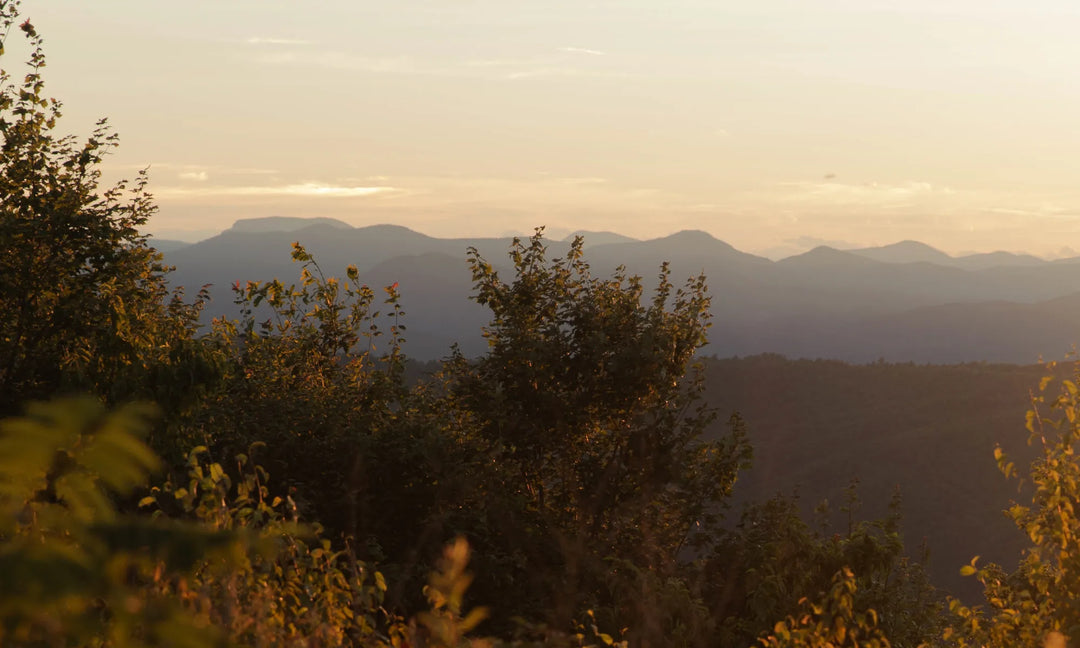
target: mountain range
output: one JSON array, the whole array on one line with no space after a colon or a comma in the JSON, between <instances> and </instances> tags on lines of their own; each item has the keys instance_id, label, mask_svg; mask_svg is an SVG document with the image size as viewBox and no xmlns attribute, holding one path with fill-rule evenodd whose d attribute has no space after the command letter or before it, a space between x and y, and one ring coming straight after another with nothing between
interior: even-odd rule
<instances>
[{"instance_id":1,"label":"mountain range","mask_svg":"<svg viewBox=\"0 0 1080 648\"><path fill-rule=\"evenodd\" d=\"M713 298L713 321L707 353L726 358L770 352L797 358L829 358L855 362L879 360L943 363L974 361L1025 363L1061 356L1080 340L1080 258L1052 261L1003 252L953 257L915 240L864 249L840 250L824 246L778 261L742 252L703 231L684 231L659 239L637 240L610 232L582 232L592 273L605 277L619 265L653 283L662 262L670 262L673 280L705 273ZM244 219L214 237L192 244L152 240L176 269L169 280L192 291L205 284L212 284L208 316L235 315L229 287L236 281L280 279L285 283L298 282L300 269L289 261L292 241L303 244L327 275L342 274L347 264L357 265L363 281L374 287L399 283L408 329L407 354L420 360L442 357L456 341L466 354L481 353L485 346L480 334L487 312L468 299L472 288L465 251L472 246L506 278L512 270L506 255L512 238L434 238L394 224L354 227L336 219L273 218ZM549 256L558 258L569 246L566 241L549 241Z\"/></svg>"}]
</instances>

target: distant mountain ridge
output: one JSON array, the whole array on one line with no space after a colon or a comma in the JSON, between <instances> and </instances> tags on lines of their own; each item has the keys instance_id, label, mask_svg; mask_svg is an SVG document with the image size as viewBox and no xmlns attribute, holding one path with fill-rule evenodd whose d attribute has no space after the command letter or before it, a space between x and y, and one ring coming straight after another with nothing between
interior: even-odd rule
<instances>
[{"instance_id":1,"label":"distant mountain ridge","mask_svg":"<svg viewBox=\"0 0 1080 648\"><path fill-rule=\"evenodd\" d=\"M182 248L192 244L191 242L169 239L164 239L152 237L149 240L150 245L162 253L171 252Z\"/></svg>"},{"instance_id":2,"label":"distant mountain ridge","mask_svg":"<svg viewBox=\"0 0 1080 648\"><path fill-rule=\"evenodd\" d=\"M741 251L703 231L688 230L652 240L638 240L609 232L585 233L586 258L594 275L607 276L620 264L653 286L661 263L669 261L675 283L704 272L713 296L714 323L707 352L725 357L774 352L794 357L932 362L994 361L1028 363L1041 356L1060 357L1080 336L1080 259L1051 262L1003 252L955 257L913 240L875 248L840 250L823 246L777 262ZM300 269L290 262L290 243L300 240L328 275L341 274L347 265L357 265L363 280L373 285L399 284L410 330L407 352L420 359L440 358L456 341L468 355L486 348L479 329L487 321L485 311L468 299L473 289L465 252L473 246L508 279L510 269L506 254L512 238L436 238L396 225L353 227L339 220L273 217L240 221L217 236L175 249L163 249L167 263L176 267L170 281L192 289L213 283L210 316L235 314L228 288L235 280L297 280ZM561 257L573 237L548 242L550 258Z\"/></svg>"},{"instance_id":3,"label":"distant mountain ridge","mask_svg":"<svg viewBox=\"0 0 1080 648\"><path fill-rule=\"evenodd\" d=\"M1046 264L1051 262L1028 254L1018 254L1002 251L983 253L954 257L921 242L908 240L888 245L848 250L851 253L885 263L928 263L974 270L1010 266L1034 266Z\"/></svg>"},{"instance_id":4,"label":"distant mountain ridge","mask_svg":"<svg viewBox=\"0 0 1080 648\"><path fill-rule=\"evenodd\" d=\"M324 217L305 218L299 217L272 216L237 220L227 231L242 232L286 232L299 230L314 226L328 226L343 229L354 229L351 225L337 219Z\"/></svg>"},{"instance_id":5,"label":"distant mountain ridge","mask_svg":"<svg viewBox=\"0 0 1080 648\"><path fill-rule=\"evenodd\" d=\"M600 245L604 244L633 242L639 240L628 236L608 231L598 231L578 230L567 236L563 240L569 242L580 236L584 239L586 244L591 245Z\"/></svg>"},{"instance_id":6,"label":"distant mountain ridge","mask_svg":"<svg viewBox=\"0 0 1080 648\"><path fill-rule=\"evenodd\" d=\"M923 262L947 265L953 261L953 257L943 252L921 242L910 240L906 240L889 245L849 250L848 252L873 260L888 263L906 263Z\"/></svg>"}]
</instances>

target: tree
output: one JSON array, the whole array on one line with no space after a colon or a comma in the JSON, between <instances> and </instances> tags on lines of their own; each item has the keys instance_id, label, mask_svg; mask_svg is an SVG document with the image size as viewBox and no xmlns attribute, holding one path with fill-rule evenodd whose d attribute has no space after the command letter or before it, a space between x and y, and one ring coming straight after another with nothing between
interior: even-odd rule
<instances>
[{"instance_id":1,"label":"tree","mask_svg":"<svg viewBox=\"0 0 1080 648\"><path fill-rule=\"evenodd\" d=\"M849 614L873 614L876 625L896 647L913 648L941 635L945 622L944 600L931 586L921 563L906 556L900 533L900 495L893 498L890 515L882 520L852 522L846 533L814 532L799 516L797 499L779 496L747 507L735 528L720 530L715 549L706 559L701 579L702 597L718 626L716 645L748 645L779 619L798 615L803 599L836 597L836 575L842 572L850 574L852 593ZM847 511L853 512L855 493L852 485ZM818 512L828 513L823 505Z\"/></svg>"},{"instance_id":2,"label":"tree","mask_svg":"<svg viewBox=\"0 0 1080 648\"><path fill-rule=\"evenodd\" d=\"M170 301L161 259L138 231L155 209L146 188L146 172L140 173L134 184L123 181L103 191L99 186L102 159L118 142L103 119L84 142L56 134L62 103L44 95L42 38L29 19L18 26L32 48L24 78L17 83L6 69L0 70L0 232L0 415L12 413L22 402L60 392L89 390L114 401L133 396L167 395L169 405L183 402L176 384L197 382L207 368L194 369L195 350L190 343L202 301L187 306L177 292ZM0 2L0 33L7 34L18 19L18 1Z\"/></svg>"},{"instance_id":3,"label":"tree","mask_svg":"<svg viewBox=\"0 0 1080 648\"><path fill-rule=\"evenodd\" d=\"M401 380L405 360L401 350L403 327L396 321L403 315L395 288L388 288L385 301L391 320L387 337L382 337L374 291L359 282L357 269L350 265L342 279L327 277L301 244L293 243L293 260L302 264L300 285L286 285L278 280L235 284L236 302L241 308L240 320L215 319L211 334L201 341L220 362L221 378L204 400L200 411L186 423L184 438L201 438L217 453L228 457L256 442L269 444L263 459L280 479L298 489L297 499L310 505L308 511L333 531L364 540L369 509L359 503L373 495L357 485L367 477L362 461L374 439L396 419L395 409L406 395ZM375 349L385 338L387 350Z\"/></svg>"},{"instance_id":4,"label":"tree","mask_svg":"<svg viewBox=\"0 0 1080 648\"><path fill-rule=\"evenodd\" d=\"M0 641L3 645L176 646L424 646L448 648L471 645L464 635L482 618L482 609L465 614L460 601L470 578L464 570L468 547L457 542L426 588L431 608L408 625L384 609L385 578L348 550L336 551L317 526L299 525L294 501L270 495L268 473L246 455L237 455L234 470L207 460L207 447L192 448L184 477L150 489L139 508L154 509L154 515L125 513L115 507L115 496L145 490L147 477L162 463L143 441L156 408L135 403L110 411L90 397L31 404L25 416L0 420Z\"/></svg>"},{"instance_id":5,"label":"tree","mask_svg":"<svg viewBox=\"0 0 1080 648\"><path fill-rule=\"evenodd\" d=\"M821 600L812 603L804 598L800 603L802 609L797 617L791 616L775 625L771 634L759 640L759 645L769 648L891 648L891 642L878 626L878 618L875 611L857 612L854 598L858 590L855 577L850 569L844 568L834 576L830 590Z\"/></svg>"},{"instance_id":6,"label":"tree","mask_svg":"<svg viewBox=\"0 0 1080 648\"><path fill-rule=\"evenodd\" d=\"M1056 395L1049 391L1056 379L1053 370L1056 363L1051 363L1027 414L1029 443L1038 445L1041 452L1024 475L1000 448L995 449L995 459L1006 478L1017 478L1030 485L1031 506L1014 503L1006 513L1030 539L1033 545L1025 551L1016 570L1011 573L997 565L978 566L976 557L961 572L976 577L984 587L986 605L969 607L956 600L949 602L955 617L954 627L945 633L950 645L1000 647L1023 645L1063 646L1080 638L1080 509L1080 462L1077 458L1080 433L1080 363L1074 368L1072 379L1061 379ZM1049 400L1050 412L1041 411Z\"/></svg>"},{"instance_id":7,"label":"tree","mask_svg":"<svg viewBox=\"0 0 1080 648\"><path fill-rule=\"evenodd\" d=\"M716 414L701 401L702 376L693 363L695 352L706 342L709 300L704 276L693 278L676 291L664 264L652 299L645 301L642 281L619 268L611 279L596 279L583 257L583 240L578 236L563 258L549 262L541 228L526 242L515 239L509 254L516 276L507 284L475 248L468 253L478 302L492 310L491 324L484 329L490 351L473 362L457 354L447 364L451 405L468 414L469 437L482 454L476 474L491 481L483 487L493 512L492 497L515 502L516 515L488 522L509 545L503 549L520 557L523 589L559 605L554 619L562 624L581 607L585 593L600 591L599 583L607 583L616 607L627 598L630 584L641 585L626 569L627 582L612 585L611 576L622 573L612 559L632 562L640 569L672 574L685 547L708 538L739 471L751 456L739 421L733 419L729 438L708 442L702 435ZM642 628L650 623L626 607L619 615ZM474 541L479 553L492 542L489 538Z\"/></svg>"},{"instance_id":8,"label":"tree","mask_svg":"<svg viewBox=\"0 0 1080 648\"><path fill-rule=\"evenodd\" d=\"M212 627L177 604L175 597L159 590L162 582L192 576L199 561L237 539L229 535L191 526L168 526L117 512L113 498L143 486L150 473L160 467L160 461L138 437L145 435L154 407L132 404L110 413L92 399L86 397L31 404L25 417L0 420L0 643L18 645L147 645L157 643L176 645L217 645Z\"/></svg>"}]
</instances>

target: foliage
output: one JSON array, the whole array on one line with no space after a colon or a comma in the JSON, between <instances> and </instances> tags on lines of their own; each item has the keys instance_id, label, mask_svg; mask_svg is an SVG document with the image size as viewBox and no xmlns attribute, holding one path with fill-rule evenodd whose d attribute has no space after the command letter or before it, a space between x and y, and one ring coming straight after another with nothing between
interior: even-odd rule
<instances>
[{"instance_id":1,"label":"foliage","mask_svg":"<svg viewBox=\"0 0 1080 648\"><path fill-rule=\"evenodd\" d=\"M55 135L62 104L44 95L42 38L27 20L18 26L32 48L22 82L14 82L6 69L0 71L0 233L0 415L11 414L20 403L62 391L90 390L114 401L135 397L152 397L178 409L186 404L185 394L211 370L199 363L191 338L202 303L184 304L179 293L169 298L161 259L138 231L155 209L147 189L147 175L141 172L133 185L123 181L103 191L99 186L101 162L118 141L103 119L82 144L73 137ZM7 34L18 19L18 1L0 2L0 34Z\"/></svg>"},{"instance_id":2,"label":"foliage","mask_svg":"<svg viewBox=\"0 0 1080 648\"><path fill-rule=\"evenodd\" d=\"M1037 446L1041 452L1026 474L1021 473L1000 447L994 451L999 468L1006 477L1020 479L1032 489L1031 506L1014 503L1006 513L1031 541L1016 571L1009 573L997 565L978 566L976 557L962 572L975 576L985 589L986 607L968 607L955 600L950 603L957 620L946 636L956 646L990 646L1036 645L1080 637L1080 522L1076 510L1080 495L1080 464L1076 456L1080 433L1080 372L1061 380L1056 394L1049 388L1055 383L1052 362L1047 376L1041 381L1038 394L1032 395L1032 407L1027 416L1029 442ZM1052 416L1040 411L1048 401Z\"/></svg>"},{"instance_id":3,"label":"foliage","mask_svg":"<svg viewBox=\"0 0 1080 648\"><path fill-rule=\"evenodd\" d=\"M770 635L760 641L761 645L771 648L890 648L891 644L886 636L878 627L877 613L872 610L860 614L855 608L855 598L857 587L854 574L846 567L834 576L831 589L821 602L811 603L802 599L803 610L797 615L777 623Z\"/></svg>"},{"instance_id":4,"label":"foliage","mask_svg":"<svg viewBox=\"0 0 1080 648\"><path fill-rule=\"evenodd\" d=\"M896 646L916 646L940 634L945 621L944 606L925 575L923 563L910 559L905 553L900 534L900 497L894 496L890 516L880 520L851 522L845 534L814 531L799 517L797 500L779 496L762 503L748 506L734 530L720 532L716 550L707 558L703 575L703 597L709 607L709 615L718 622L719 645L747 645L776 619L796 614L801 599L830 591L836 574L850 569L858 589L851 600L857 613L868 614L873 610L880 628ZM845 510L853 516L856 503L853 483Z\"/></svg>"},{"instance_id":5,"label":"foliage","mask_svg":"<svg viewBox=\"0 0 1080 648\"><path fill-rule=\"evenodd\" d=\"M171 506L179 517L119 515L107 494L123 494L144 483L149 471L159 466L156 456L135 437L146 431L146 407L131 406L109 414L89 398L32 406L28 417L4 421L0 441L3 512L0 529L0 632L13 642L79 642L97 636L113 645L167 644L200 646L225 642L255 645L339 645L348 640L381 640L375 625L385 620L380 605L385 587L382 577L344 552L332 552L329 542L285 515L292 502L269 497L266 472L238 456L238 478L234 481L219 464L201 462L202 448L190 453L188 482L156 488L141 504Z\"/></svg>"},{"instance_id":6,"label":"foliage","mask_svg":"<svg viewBox=\"0 0 1080 648\"><path fill-rule=\"evenodd\" d=\"M215 321L213 343L223 357L223 385L191 426L190 439L202 432L216 452L228 454L258 440L270 444L263 460L294 490L298 503L335 532L354 538L357 553L382 560L395 585L388 598L396 607L417 605L410 599L444 541L464 532L478 553L481 577L475 592L497 603L501 619L558 608L556 627L567 631L580 608L603 601L567 596L572 589L606 590L624 598L643 583L629 569L610 570L607 558L663 570L672 579L680 548L714 522L739 466L749 459L740 421L732 421L733 437L722 443L704 443L698 438L714 414L699 403L700 377L684 375L707 325L707 298L701 277L676 293L664 278L650 306L643 306L640 280L620 275L604 282L589 277L578 240L567 262L546 266L540 234L512 252L520 272L514 286L499 286L477 254L472 257L480 300L493 308L492 354L473 363L454 355L431 384L411 386L403 384L401 309L395 289L387 289L391 320L387 352L376 354L380 313L374 310L374 295L349 267L344 281L326 277L302 247L294 244L294 260L304 264L300 286L251 282L235 288L242 313L239 321ZM529 377L518 375L513 386L502 371L524 372L535 366L532 391L515 392ZM529 291L552 320L510 321L530 317ZM493 436L495 424L529 435L529 439ZM488 290L502 290L513 309L495 303ZM604 619L634 614L624 606ZM538 337L523 342L529 325ZM613 389L623 380L631 389ZM570 564L570 578L559 572Z\"/></svg>"},{"instance_id":7,"label":"foliage","mask_svg":"<svg viewBox=\"0 0 1080 648\"><path fill-rule=\"evenodd\" d=\"M216 320L206 345L213 349L223 373L217 389L205 400L202 409L189 423L182 437L205 442L227 457L258 441L269 445L264 461L283 481L297 488L297 498L330 528L357 536L357 499L363 496L352 482L368 439L393 418L392 406L401 400L403 326L398 321L403 315L395 288L388 289L385 301L392 318L387 353L376 353L380 334L373 290L359 283L355 266L347 268L345 280L326 276L300 244L293 244L293 260L302 264L300 285L285 285L277 280L233 286L241 312L240 320Z\"/></svg>"},{"instance_id":8,"label":"foliage","mask_svg":"<svg viewBox=\"0 0 1080 648\"><path fill-rule=\"evenodd\" d=\"M141 504L195 523L199 528L238 535L246 541L243 552L229 561L204 561L182 583L174 580L160 587L214 627L224 630L231 641L245 645L340 645L351 642L388 640L384 633L399 620L387 617L380 608L386 588L383 576L355 558L349 549L335 551L318 528L299 525L296 504L288 497L270 496L268 473L243 454L237 456L233 476L217 463L205 461L206 448L198 447L189 454L187 479L154 488Z\"/></svg>"},{"instance_id":9,"label":"foliage","mask_svg":"<svg viewBox=\"0 0 1080 648\"><path fill-rule=\"evenodd\" d=\"M434 645L456 646L460 644L468 632L487 616L486 608L475 608L462 618L464 595L473 577L464 571L468 561L468 545L464 539L460 538L446 548L439 570L433 573L429 585L423 590L430 603L431 611L420 613L417 618L418 624L424 628L427 641Z\"/></svg>"},{"instance_id":10,"label":"foliage","mask_svg":"<svg viewBox=\"0 0 1080 648\"><path fill-rule=\"evenodd\" d=\"M484 329L490 351L472 362L456 354L446 366L450 398L447 405L468 414L467 437L476 445L486 466L477 466L489 510L501 516L485 524L498 529L510 546L484 548L515 557L523 573L518 582L521 601L559 601L554 619L563 626L582 604L601 604L590 596L609 575L608 558L631 561L641 568L671 575L681 550L712 530L739 468L747 464L750 454L739 420L733 421L729 438L708 442L701 435L716 414L701 402L701 375L692 365L695 351L705 343L709 301L704 277L694 278L675 291L665 264L652 299L644 300L643 282L619 269L610 280L592 277L578 237L563 258L549 261L541 229L528 242L515 239L509 253L515 277L507 284L475 248L468 253L478 302L491 310L491 324Z\"/></svg>"},{"instance_id":11,"label":"foliage","mask_svg":"<svg viewBox=\"0 0 1080 648\"><path fill-rule=\"evenodd\" d=\"M482 607L465 612L464 594L472 579L466 570L469 548L462 538L448 546L425 591L431 607L407 623L382 607L387 585L382 575L358 560L350 549L335 552L317 527L299 525L291 498L271 497L266 471L241 454L232 477L220 464L205 461L206 447L189 453L187 479L153 488L139 506L156 509L154 516L130 516L118 512L109 495L130 493L161 463L138 437L145 434L153 409L135 404L110 413L90 398L31 405L27 416L0 421L0 641L22 645L271 645L310 646L337 645L458 647L497 644L492 640L472 640L468 635L487 614ZM543 632L541 641L499 645L586 646L585 636ZM615 642L592 626L592 633L606 646Z\"/></svg>"},{"instance_id":12,"label":"foliage","mask_svg":"<svg viewBox=\"0 0 1080 648\"><path fill-rule=\"evenodd\" d=\"M131 493L159 464L156 456L137 438L147 430L148 408L131 405L110 414L91 399L82 398L30 406L26 417L6 420L0 424L0 639L1 643L54 645L77 644L93 636L117 646L164 642L180 645L210 645L220 638L210 625L190 614L156 586L163 578L189 575L197 560L229 545L233 539L229 535L195 527L158 525L146 519L118 514L110 495Z\"/></svg>"}]
</instances>

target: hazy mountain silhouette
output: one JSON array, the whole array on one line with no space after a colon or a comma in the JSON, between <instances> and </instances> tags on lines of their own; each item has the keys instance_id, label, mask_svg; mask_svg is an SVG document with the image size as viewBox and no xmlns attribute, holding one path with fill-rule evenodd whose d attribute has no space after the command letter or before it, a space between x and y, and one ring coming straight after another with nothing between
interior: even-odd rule
<instances>
[{"instance_id":1,"label":"hazy mountain silhouette","mask_svg":"<svg viewBox=\"0 0 1080 648\"><path fill-rule=\"evenodd\" d=\"M950 265L953 259L949 255L921 242L908 240L884 246L849 250L850 253L885 263L911 263L918 262L935 263L941 265Z\"/></svg>"},{"instance_id":2,"label":"hazy mountain silhouette","mask_svg":"<svg viewBox=\"0 0 1080 648\"><path fill-rule=\"evenodd\" d=\"M458 343L465 354L471 356L478 355L487 347L480 331L489 319L485 309L468 299L473 285L463 254L454 255L436 252L396 257L369 269L362 278L372 286L387 286L397 282L402 295L405 313L407 349L410 356L425 359L442 357L448 354L452 344Z\"/></svg>"},{"instance_id":3,"label":"hazy mountain silhouette","mask_svg":"<svg viewBox=\"0 0 1080 648\"><path fill-rule=\"evenodd\" d=\"M1048 262L1035 256L1024 254L1017 254L1001 251L996 252L975 254L954 258L953 263L959 267L976 270L997 267L1022 266L1038 266L1047 264Z\"/></svg>"},{"instance_id":4,"label":"hazy mountain silhouette","mask_svg":"<svg viewBox=\"0 0 1080 648\"><path fill-rule=\"evenodd\" d=\"M644 242L609 233L586 234L586 258L594 275L609 276L619 264L642 277L646 287L654 286L660 265L669 260L674 284L704 272L713 295L714 324L709 351L724 356L777 352L793 357L934 362L980 361L1033 362L1039 355L1058 356L1080 339L1080 262L1069 260L1052 263L1021 255L995 253L954 258L918 242L906 241L889 246L844 251L824 246L777 262L740 251L705 232L689 230ZM358 266L363 280L375 287L399 282L408 325L408 353L420 359L443 356L455 340L469 353L483 350L479 327L486 321L484 312L468 299L472 291L465 250L473 246L498 269L507 270L510 238L434 238L400 226L382 225L354 228L333 219L248 219L209 239L165 252L167 263L177 266L172 281L191 290L210 282L215 301L206 314L232 314L229 287L234 281L279 279L296 283L301 269L290 261L291 242L299 240L315 257L325 274L341 274L349 263ZM550 257L563 255L567 241L550 241Z\"/></svg>"},{"instance_id":5,"label":"hazy mountain silhouette","mask_svg":"<svg viewBox=\"0 0 1080 648\"><path fill-rule=\"evenodd\" d=\"M624 235L607 231L596 231L578 230L562 239L567 242L571 242L578 236L582 236L586 244L592 246L616 243L620 243L633 242L639 240Z\"/></svg>"},{"instance_id":6,"label":"hazy mountain silhouette","mask_svg":"<svg viewBox=\"0 0 1080 648\"><path fill-rule=\"evenodd\" d=\"M954 257L920 242L908 240L884 246L848 250L848 252L867 258L887 263L924 263L975 270L997 267L1046 265L1050 262L1031 255L999 251Z\"/></svg>"},{"instance_id":7,"label":"hazy mountain silhouette","mask_svg":"<svg viewBox=\"0 0 1080 648\"><path fill-rule=\"evenodd\" d=\"M150 237L149 242L152 247L163 253L172 252L193 244L192 243L184 241L168 239L162 239L154 237Z\"/></svg>"},{"instance_id":8,"label":"hazy mountain silhouette","mask_svg":"<svg viewBox=\"0 0 1080 648\"><path fill-rule=\"evenodd\" d=\"M237 220L228 231L243 232L283 232L294 231L317 225L324 225L341 229L354 229L351 225L337 219L324 217L308 218L276 216L244 219Z\"/></svg>"}]
</instances>

